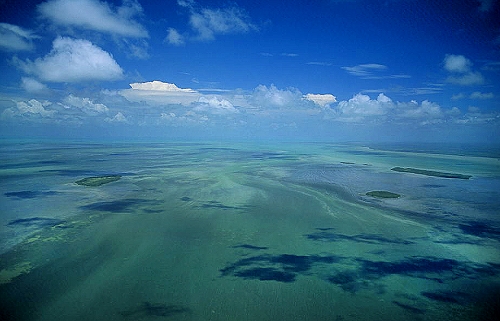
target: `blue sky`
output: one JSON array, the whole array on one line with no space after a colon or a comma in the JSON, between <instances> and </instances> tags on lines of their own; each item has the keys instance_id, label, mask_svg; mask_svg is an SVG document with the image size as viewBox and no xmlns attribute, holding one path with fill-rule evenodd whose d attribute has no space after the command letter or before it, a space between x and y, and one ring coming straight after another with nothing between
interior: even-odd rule
<instances>
[{"instance_id":1,"label":"blue sky","mask_svg":"<svg viewBox=\"0 0 500 321\"><path fill-rule=\"evenodd\" d=\"M86 138L101 139L126 138L268 140L341 141L413 141L500 142L500 18L500 4L494 0L423 1L417 0L220 1L186 0L154 1L125 0L121 1L75 0L18 1L7 0L0 2L0 133L3 137Z\"/></svg>"}]
</instances>

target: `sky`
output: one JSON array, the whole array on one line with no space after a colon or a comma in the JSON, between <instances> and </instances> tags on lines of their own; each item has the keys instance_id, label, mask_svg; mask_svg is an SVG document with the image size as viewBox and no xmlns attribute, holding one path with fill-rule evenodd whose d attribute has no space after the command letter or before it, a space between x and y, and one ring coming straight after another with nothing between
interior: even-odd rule
<instances>
[{"instance_id":1,"label":"sky","mask_svg":"<svg viewBox=\"0 0 500 321\"><path fill-rule=\"evenodd\" d=\"M168 0L164 1L126 0L68 0L24 1L0 0L0 138L134 139L187 140L347 141L478 142L500 143L500 3L496 0L327 0L306 1L248 0Z\"/></svg>"}]
</instances>

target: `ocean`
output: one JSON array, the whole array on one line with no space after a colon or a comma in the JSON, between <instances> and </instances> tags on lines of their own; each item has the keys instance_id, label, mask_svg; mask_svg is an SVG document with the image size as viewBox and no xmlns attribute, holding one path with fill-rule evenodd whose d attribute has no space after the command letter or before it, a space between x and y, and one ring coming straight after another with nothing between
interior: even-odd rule
<instances>
[{"instance_id":1,"label":"ocean","mask_svg":"<svg viewBox=\"0 0 500 321\"><path fill-rule=\"evenodd\" d=\"M242 143L227 142L115 143L2 141L0 147L0 320L302 320L495 320L500 310L500 152L489 147L429 144ZM99 183L91 185L85 178L92 178Z\"/></svg>"}]
</instances>

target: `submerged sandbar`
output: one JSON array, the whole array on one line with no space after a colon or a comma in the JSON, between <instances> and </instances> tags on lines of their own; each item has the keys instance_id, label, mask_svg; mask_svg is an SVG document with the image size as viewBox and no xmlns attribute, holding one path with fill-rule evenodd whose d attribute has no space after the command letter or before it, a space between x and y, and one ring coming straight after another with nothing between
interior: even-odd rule
<instances>
[{"instance_id":1,"label":"submerged sandbar","mask_svg":"<svg viewBox=\"0 0 500 321\"><path fill-rule=\"evenodd\" d=\"M423 175L430 176L445 178L453 178L464 179L468 179L472 177L471 175L468 175L453 173L434 171L421 169L411 168L395 167L391 169L391 170L399 172L403 172L417 174Z\"/></svg>"},{"instance_id":2,"label":"submerged sandbar","mask_svg":"<svg viewBox=\"0 0 500 321\"><path fill-rule=\"evenodd\" d=\"M119 180L122 177L119 175L104 175L106 176L89 177L81 179L75 182L76 184L81 185L95 187L99 186Z\"/></svg>"},{"instance_id":3,"label":"submerged sandbar","mask_svg":"<svg viewBox=\"0 0 500 321\"><path fill-rule=\"evenodd\" d=\"M377 191L370 191L365 194L368 196L379 198L398 198L402 196L399 194L387 191L375 190Z\"/></svg>"}]
</instances>

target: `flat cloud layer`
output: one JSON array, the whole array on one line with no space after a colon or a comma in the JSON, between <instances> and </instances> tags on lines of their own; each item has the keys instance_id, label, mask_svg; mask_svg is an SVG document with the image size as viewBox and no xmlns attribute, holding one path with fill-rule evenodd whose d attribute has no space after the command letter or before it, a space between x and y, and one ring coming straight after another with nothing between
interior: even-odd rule
<instances>
[{"instance_id":1,"label":"flat cloud layer","mask_svg":"<svg viewBox=\"0 0 500 321\"><path fill-rule=\"evenodd\" d=\"M49 0L39 5L38 9L42 17L43 17L58 25L78 27L128 37L148 37L148 31L132 18L142 12L142 8L137 1L124 1L123 5L113 10L107 3L94 0Z\"/></svg>"},{"instance_id":2,"label":"flat cloud layer","mask_svg":"<svg viewBox=\"0 0 500 321\"><path fill-rule=\"evenodd\" d=\"M128 100L132 102L142 102L153 105L162 105L175 104L188 105L199 100L201 94L194 90L187 88L178 88L175 84L158 81L151 81L153 82L135 83L130 84L131 89L121 90L119 93Z\"/></svg>"},{"instance_id":3,"label":"flat cloud layer","mask_svg":"<svg viewBox=\"0 0 500 321\"><path fill-rule=\"evenodd\" d=\"M19 62L20 66L25 72L36 75L42 80L52 82L74 82L94 80L115 80L123 77L123 71L110 54L86 40L63 37L59 37L54 40L52 51L44 57L36 59L35 61Z\"/></svg>"},{"instance_id":4,"label":"flat cloud layer","mask_svg":"<svg viewBox=\"0 0 500 321\"><path fill-rule=\"evenodd\" d=\"M195 91L191 89L187 88L188 89L183 89L176 86L175 84L171 83L167 83L159 81L151 81L153 82L135 83L130 84L130 88L137 90L163 91L172 92L189 92L194 93Z\"/></svg>"}]
</instances>

